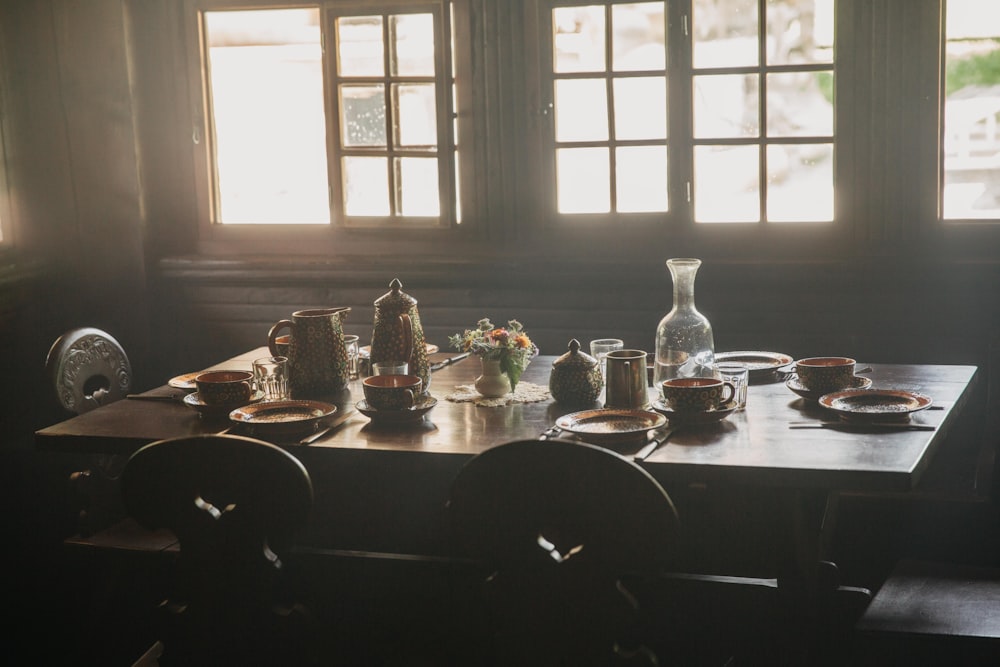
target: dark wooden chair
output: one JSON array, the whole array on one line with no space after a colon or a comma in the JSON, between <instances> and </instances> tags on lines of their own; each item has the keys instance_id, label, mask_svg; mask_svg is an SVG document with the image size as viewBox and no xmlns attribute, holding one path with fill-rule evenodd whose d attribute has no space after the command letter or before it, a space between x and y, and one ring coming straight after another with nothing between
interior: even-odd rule
<instances>
[{"instance_id":1,"label":"dark wooden chair","mask_svg":"<svg viewBox=\"0 0 1000 667\"><path fill-rule=\"evenodd\" d=\"M168 529L176 535L179 547L168 599L164 604L159 664L203 665L293 665L308 662L308 613L293 601L282 577L283 557L310 510L313 496L309 475L299 461L283 450L266 442L240 436L218 435L163 440L145 446L130 456L122 476L122 494L127 513L148 530Z\"/></svg>"},{"instance_id":2,"label":"dark wooden chair","mask_svg":"<svg viewBox=\"0 0 1000 667\"><path fill-rule=\"evenodd\" d=\"M678 517L668 494L645 470L618 454L596 446L558 440L526 440L499 445L469 460L454 480L448 507L461 554L490 563L492 572L484 584L484 629L490 640L475 662L499 665L571 665L656 664L656 658L635 636L639 623L636 601L621 579L626 573L657 572L670 564L679 530Z\"/></svg>"}]
</instances>

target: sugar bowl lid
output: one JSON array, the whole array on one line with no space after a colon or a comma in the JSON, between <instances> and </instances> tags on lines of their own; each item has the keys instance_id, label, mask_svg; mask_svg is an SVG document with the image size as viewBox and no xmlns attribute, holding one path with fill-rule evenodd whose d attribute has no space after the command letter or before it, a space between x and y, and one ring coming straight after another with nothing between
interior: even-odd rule
<instances>
[{"instance_id":1,"label":"sugar bowl lid","mask_svg":"<svg viewBox=\"0 0 1000 667\"><path fill-rule=\"evenodd\" d=\"M597 359L590 355L580 350L581 345L577 339L572 339L568 345L568 351L553 361L553 369L570 370L589 369L595 367L598 363Z\"/></svg>"}]
</instances>

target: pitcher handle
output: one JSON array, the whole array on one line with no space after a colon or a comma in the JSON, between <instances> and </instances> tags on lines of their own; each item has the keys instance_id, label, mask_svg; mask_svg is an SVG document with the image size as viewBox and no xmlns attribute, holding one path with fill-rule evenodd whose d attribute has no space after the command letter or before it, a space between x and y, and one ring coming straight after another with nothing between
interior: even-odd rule
<instances>
[{"instance_id":1,"label":"pitcher handle","mask_svg":"<svg viewBox=\"0 0 1000 667\"><path fill-rule=\"evenodd\" d=\"M399 319L404 342L403 348L404 352L402 356L407 360L410 365L411 371L414 367L415 357L415 352L413 348L413 338L412 323L409 315L404 313L399 315Z\"/></svg>"},{"instance_id":2,"label":"pitcher handle","mask_svg":"<svg viewBox=\"0 0 1000 667\"><path fill-rule=\"evenodd\" d=\"M275 323L270 329L268 335L268 347L272 356L279 356L277 348L276 339L279 333L286 327L294 334L294 322L290 320L284 319Z\"/></svg>"}]
</instances>

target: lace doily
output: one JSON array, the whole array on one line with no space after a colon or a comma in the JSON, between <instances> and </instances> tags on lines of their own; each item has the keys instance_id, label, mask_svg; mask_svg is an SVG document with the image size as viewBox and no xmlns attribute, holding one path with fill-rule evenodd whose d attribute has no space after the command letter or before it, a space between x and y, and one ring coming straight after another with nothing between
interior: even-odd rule
<instances>
[{"instance_id":1,"label":"lace doily","mask_svg":"<svg viewBox=\"0 0 1000 667\"><path fill-rule=\"evenodd\" d=\"M473 384L463 385L457 385L454 392L446 396L446 400L454 402L474 402L476 406L485 407L497 407L511 404L539 402L549 399L551 396L547 387L527 382L519 382L514 391L499 398L486 398L478 393Z\"/></svg>"}]
</instances>

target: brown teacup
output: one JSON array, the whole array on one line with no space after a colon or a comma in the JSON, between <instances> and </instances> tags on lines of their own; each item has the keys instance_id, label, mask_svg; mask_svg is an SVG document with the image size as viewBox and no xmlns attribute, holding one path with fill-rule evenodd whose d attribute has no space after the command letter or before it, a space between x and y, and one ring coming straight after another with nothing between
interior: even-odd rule
<instances>
[{"instance_id":1,"label":"brown teacup","mask_svg":"<svg viewBox=\"0 0 1000 667\"><path fill-rule=\"evenodd\" d=\"M856 360L845 357L813 357L796 360L796 372L800 385L807 390L817 392L834 392L851 386L855 373Z\"/></svg>"},{"instance_id":2,"label":"brown teacup","mask_svg":"<svg viewBox=\"0 0 1000 667\"><path fill-rule=\"evenodd\" d=\"M736 394L734 384L716 378L698 377L689 378L675 378L663 381L660 386L666 405L675 412L707 412L715 410L721 405L727 404L733 400Z\"/></svg>"},{"instance_id":3,"label":"brown teacup","mask_svg":"<svg viewBox=\"0 0 1000 667\"><path fill-rule=\"evenodd\" d=\"M422 381L420 377L415 375L377 375L368 377L363 380L363 389L366 400L369 406L377 410L403 410L412 408L416 397L420 395Z\"/></svg>"},{"instance_id":4,"label":"brown teacup","mask_svg":"<svg viewBox=\"0 0 1000 667\"><path fill-rule=\"evenodd\" d=\"M277 352L277 356L283 356L287 357L289 353L291 338L291 334L286 334L275 337L275 348Z\"/></svg>"},{"instance_id":5,"label":"brown teacup","mask_svg":"<svg viewBox=\"0 0 1000 667\"><path fill-rule=\"evenodd\" d=\"M198 396L205 405L234 405L248 402L253 394L253 373L246 371L233 371L221 370L219 371L207 371L199 374L195 378Z\"/></svg>"}]
</instances>

